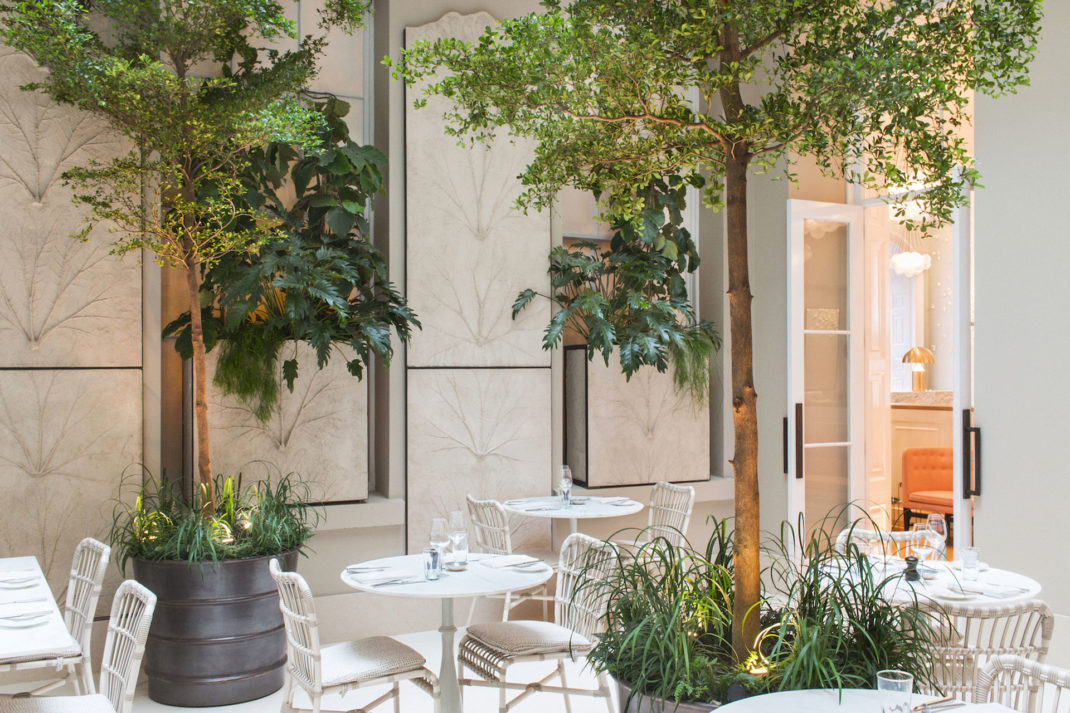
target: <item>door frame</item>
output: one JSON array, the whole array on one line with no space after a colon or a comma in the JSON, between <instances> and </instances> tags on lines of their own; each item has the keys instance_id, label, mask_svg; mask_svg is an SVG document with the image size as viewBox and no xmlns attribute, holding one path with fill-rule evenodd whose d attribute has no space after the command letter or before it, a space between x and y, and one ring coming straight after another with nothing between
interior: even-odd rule
<instances>
[{"instance_id":1,"label":"door frame","mask_svg":"<svg viewBox=\"0 0 1070 713\"><path fill-rule=\"evenodd\" d=\"M788 414L786 434L787 494L789 520L794 525L805 512L805 456L806 446L804 428L805 381L804 220L818 220L846 224L848 231L848 329L850 352L848 359L849 416L848 425L848 440L843 443L849 448L848 467L848 502L866 508L865 453L865 414L863 352L864 346L864 216L862 206L789 199L787 209L788 284L787 289L788 364L787 377ZM858 513L856 509L847 516L852 520Z\"/></svg>"}]
</instances>

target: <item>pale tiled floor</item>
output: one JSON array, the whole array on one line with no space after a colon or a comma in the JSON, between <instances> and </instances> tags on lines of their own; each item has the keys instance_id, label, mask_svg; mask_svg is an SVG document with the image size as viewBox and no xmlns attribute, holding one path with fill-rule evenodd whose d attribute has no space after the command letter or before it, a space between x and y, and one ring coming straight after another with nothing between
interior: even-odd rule
<instances>
[{"instance_id":1,"label":"pale tiled floor","mask_svg":"<svg viewBox=\"0 0 1070 713\"><path fill-rule=\"evenodd\" d=\"M181 710L190 713L279 713L282 698L281 691L258 700L232 706L189 709L166 706L149 700L144 683L138 689L133 713L174 713ZM415 648L425 656L431 669L438 672L441 659L441 640L437 631L396 636L400 640ZM468 688L464 693L464 713L492 713L498 710L498 694L496 690L483 688ZM512 709L518 713L553 713L566 710L562 696L548 693L535 693ZM384 688L351 691L344 699L337 696L325 698L323 711L349 711L375 698ZM401 710L405 713L433 713L431 698L413 686L402 685ZM553 668L553 663L517 665L510 671L510 680L538 680ZM604 699L587 696L572 696L572 713L608 713ZM575 686L596 687L595 679L589 670L583 670L581 664L571 664L568 670L569 684ZM378 711L394 711L390 703L379 706ZM300 706L308 705L303 695L297 701ZM457 632L459 641L464 632Z\"/></svg>"}]
</instances>

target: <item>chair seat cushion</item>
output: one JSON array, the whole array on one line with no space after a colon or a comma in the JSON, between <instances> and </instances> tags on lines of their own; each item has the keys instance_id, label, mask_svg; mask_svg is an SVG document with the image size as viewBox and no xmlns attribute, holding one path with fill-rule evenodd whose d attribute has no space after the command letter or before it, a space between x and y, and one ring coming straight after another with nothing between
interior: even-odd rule
<instances>
[{"instance_id":1,"label":"chair seat cushion","mask_svg":"<svg viewBox=\"0 0 1070 713\"><path fill-rule=\"evenodd\" d=\"M326 646L321 649L322 675L324 687L348 683L357 683L373 679L420 669L426 662L425 658L412 648L392 638L383 636L375 636L353 641L342 642Z\"/></svg>"},{"instance_id":2,"label":"chair seat cushion","mask_svg":"<svg viewBox=\"0 0 1070 713\"><path fill-rule=\"evenodd\" d=\"M46 696L32 697L28 696L11 698L0 696L0 709L6 713L115 713L113 708L108 698L100 694L80 696Z\"/></svg>"},{"instance_id":3,"label":"chair seat cushion","mask_svg":"<svg viewBox=\"0 0 1070 713\"><path fill-rule=\"evenodd\" d=\"M489 648L511 655L521 655L565 652L586 653L594 646L587 638L574 631L550 622L518 620L474 625L467 628L467 635Z\"/></svg>"},{"instance_id":4,"label":"chair seat cushion","mask_svg":"<svg viewBox=\"0 0 1070 713\"><path fill-rule=\"evenodd\" d=\"M952 507L953 503L953 491L947 490L926 490L924 491L915 491L910 494L910 498L911 502L939 505L948 507Z\"/></svg>"}]
</instances>

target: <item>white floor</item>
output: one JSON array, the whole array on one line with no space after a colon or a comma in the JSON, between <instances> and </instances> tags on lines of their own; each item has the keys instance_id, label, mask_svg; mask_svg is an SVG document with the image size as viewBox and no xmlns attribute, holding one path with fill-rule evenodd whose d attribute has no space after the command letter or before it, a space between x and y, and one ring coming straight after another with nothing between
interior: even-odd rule
<instances>
[{"instance_id":1,"label":"white floor","mask_svg":"<svg viewBox=\"0 0 1070 713\"><path fill-rule=\"evenodd\" d=\"M282 699L281 692L250 702L231 706L191 709L177 708L156 703L149 699L144 684L138 687L133 713L173 713L180 710L189 713L279 713ZM441 640L437 631L396 636L398 639L420 651L427 659L429 668L438 672L441 659ZM464 697L464 713L492 713L498 710L498 693L496 689L482 688L467 688ZM566 711L563 697L557 694L535 693L512 709L518 713L540 713ZM323 707L324 711L347 711L357 708L379 695L385 688L351 691L344 699L338 696L326 698ZM433 713L431 698L414 686L402 684L401 709L404 713ZM537 680L553 669L553 663L517 665L510 672L510 680ZM573 713L608 713L604 699L587 696L571 696L571 709ZM570 664L567 671L570 685L596 688L594 676L580 664ZM394 711L390 703L379 706L378 711ZM297 701L299 706L307 705L307 700L300 696ZM458 631L458 640L464 634Z\"/></svg>"}]
</instances>

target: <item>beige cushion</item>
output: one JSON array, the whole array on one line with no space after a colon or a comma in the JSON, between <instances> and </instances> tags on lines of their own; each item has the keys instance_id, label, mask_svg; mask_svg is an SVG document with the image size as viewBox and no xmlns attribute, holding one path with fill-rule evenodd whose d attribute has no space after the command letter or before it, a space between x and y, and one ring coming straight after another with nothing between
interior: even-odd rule
<instances>
[{"instance_id":1,"label":"beige cushion","mask_svg":"<svg viewBox=\"0 0 1070 713\"><path fill-rule=\"evenodd\" d=\"M324 687L350 683L355 683L423 668L426 659L413 649L389 637L376 636L359 640L338 643L321 648L322 679Z\"/></svg>"},{"instance_id":2,"label":"beige cushion","mask_svg":"<svg viewBox=\"0 0 1070 713\"><path fill-rule=\"evenodd\" d=\"M110 701L103 695L99 694L82 696L65 696L15 697L11 698L0 696L0 711L7 713L115 713Z\"/></svg>"},{"instance_id":3,"label":"beige cushion","mask_svg":"<svg viewBox=\"0 0 1070 713\"><path fill-rule=\"evenodd\" d=\"M953 491L941 491L929 490L927 491L915 491L910 494L911 501L919 503L927 503L949 507L953 506Z\"/></svg>"},{"instance_id":4,"label":"beige cushion","mask_svg":"<svg viewBox=\"0 0 1070 713\"><path fill-rule=\"evenodd\" d=\"M586 653L594 646L589 640L578 633L550 622L518 620L474 625L467 628L467 635L488 647L507 654L520 655L562 652Z\"/></svg>"}]
</instances>

